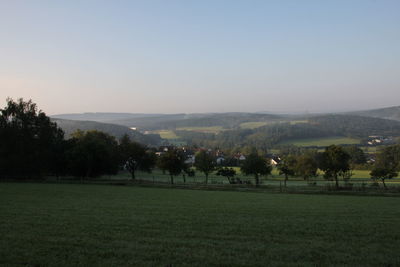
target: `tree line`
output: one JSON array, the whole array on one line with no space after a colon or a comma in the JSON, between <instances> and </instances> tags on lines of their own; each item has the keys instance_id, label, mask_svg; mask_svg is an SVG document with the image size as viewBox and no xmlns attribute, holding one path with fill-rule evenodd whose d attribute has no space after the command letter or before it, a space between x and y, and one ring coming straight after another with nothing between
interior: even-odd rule
<instances>
[{"instance_id":1,"label":"tree line","mask_svg":"<svg viewBox=\"0 0 400 267\"><path fill-rule=\"evenodd\" d=\"M7 106L0 110L0 177L16 179L40 179L47 176L54 176L58 177L71 176L83 179L93 178L103 175L114 175L123 169L128 171L135 180L137 170L150 172L157 167L170 176L170 182L174 184L174 177L181 174L184 178L196 175L195 170L204 173L206 184L211 173L224 177L232 184L245 182L236 177L236 171L233 167L217 165L215 156L211 151L199 149L195 155L195 161L193 166L187 162L187 156L182 149L172 147L156 156L156 149L133 141L126 135L119 139L100 131L77 131L68 139L64 138L64 132L53 122L31 101L7 99ZM339 180L348 181L352 175L352 170L360 164L364 164L366 160L365 155L362 150L357 147L344 147L333 145L326 148L324 152L310 151L287 151L283 153L277 168L284 177L285 187L289 177L301 177L306 181L318 175L318 170L322 170L326 179L333 179L337 188L339 188ZM386 188L385 180L390 179L397 176L400 165L400 145L387 146L378 154L373 168L371 172L371 177L381 181ZM249 150L244 161L240 162L240 169L243 174L254 176L256 186L261 184L261 177L270 175L272 170L271 162L264 156L261 151L254 148Z\"/></svg>"}]
</instances>

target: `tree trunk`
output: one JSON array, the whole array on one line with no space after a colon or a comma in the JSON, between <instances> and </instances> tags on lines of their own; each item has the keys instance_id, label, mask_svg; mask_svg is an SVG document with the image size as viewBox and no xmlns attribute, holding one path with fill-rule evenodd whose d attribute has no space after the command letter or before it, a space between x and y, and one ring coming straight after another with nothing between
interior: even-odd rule
<instances>
[{"instance_id":1,"label":"tree trunk","mask_svg":"<svg viewBox=\"0 0 400 267\"><path fill-rule=\"evenodd\" d=\"M134 181L135 177L135 172L133 169L131 172L131 177Z\"/></svg>"},{"instance_id":2,"label":"tree trunk","mask_svg":"<svg viewBox=\"0 0 400 267\"><path fill-rule=\"evenodd\" d=\"M260 186L259 185L259 178L258 174L255 174L256 187Z\"/></svg>"},{"instance_id":3,"label":"tree trunk","mask_svg":"<svg viewBox=\"0 0 400 267\"><path fill-rule=\"evenodd\" d=\"M287 187L287 183L288 177L289 176L285 175L284 185L285 189Z\"/></svg>"},{"instance_id":4,"label":"tree trunk","mask_svg":"<svg viewBox=\"0 0 400 267\"><path fill-rule=\"evenodd\" d=\"M385 190L386 189L387 189L385 182L385 179L381 179Z\"/></svg>"},{"instance_id":5,"label":"tree trunk","mask_svg":"<svg viewBox=\"0 0 400 267\"><path fill-rule=\"evenodd\" d=\"M206 178L205 183L207 186L208 182L208 173L205 173Z\"/></svg>"},{"instance_id":6,"label":"tree trunk","mask_svg":"<svg viewBox=\"0 0 400 267\"><path fill-rule=\"evenodd\" d=\"M335 181L336 189L339 189L339 186L337 174L334 175Z\"/></svg>"},{"instance_id":7,"label":"tree trunk","mask_svg":"<svg viewBox=\"0 0 400 267\"><path fill-rule=\"evenodd\" d=\"M183 181L185 185L186 183L186 176L187 175L183 174Z\"/></svg>"},{"instance_id":8,"label":"tree trunk","mask_svg":"<svg viewBox=\"0 0 400 267\"><path fill-rule=\"evenodd\" d=\"M171 180L171 184L174 184L173 175L170 175Z\"/></svg>"}]
</instances>

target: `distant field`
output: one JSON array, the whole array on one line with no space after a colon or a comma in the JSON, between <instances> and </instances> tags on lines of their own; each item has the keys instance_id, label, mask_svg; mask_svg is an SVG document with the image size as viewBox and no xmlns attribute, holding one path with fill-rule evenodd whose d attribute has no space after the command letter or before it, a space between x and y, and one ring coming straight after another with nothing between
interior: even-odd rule
<instances>
[{"instance_id":1,"label":"distant field","mask_svg":"<svg viewBox=\"0 0 400 267\"><path fill-rule=\"evenodd\" d=\"M161 138L166 139L176 139L180 138L175 134L175 132L171 130L158 130L160 131L155 131L153 132L159 134Z\"/></svg>"},{"instance_id":2,"label":"distant field","mask_svg":"<svg viewBox=\"0 0 400 267\"><path fill-rule=\"evenodd\" d=\"M225 130L222 126L211 126L207 127L181 127L177 128L177 130L192 131L197 132L210 133L214 133L214 134L222 131Z\"/></svg>"},{"instance_id":3,"label":"distant field","mask_svg":"<svg viewBox=\"0 0 400 267\"><path fill-rule=\"evenodd\" d=\"M326 137L322 138L316 138L298 139L290 140L283 142L280 143L280 145L291 144L291 145L307 147L308 146L314 146L325 147L334 144L338 145L343 144L359 144L361 140L351 138L343 137Z\"/></svg>"},{"instance_id":4,"label":"distant field","mask_svg":"<svg viewBox=\"0 0 400 267\"><path fill-rule=\"evenodd\" d=\"M285 123L289 123L293 125L296 124L304 123L308 123L308 121L306 120L294 120L292 121L279 121L261 122L248 122L242 123L240 124L240 128L245 129L255 129L264 126L272 124Z\"/></svg>"},{"instance_id":5,"label":"distant field","mask_svg":"<svg viewBox=\"0 0 400 267\"><path fill-rule=\"evenodd\" d=\"M400 197L305 195L209 191L147 188L126 186L6 183L0 183L0 265L7 266L266 266L397 266L400 261L400 215Z\"/></svg>"},{"instance_id":6,"label":"distant field","mask_svg":"<svg viewBox=\"0 0 400 267\"><path fill-rule=\"evenodd\" d=\"M264 126L268 124L268 122L245 122L240 124L240 128L245 129L253 129L258 128Z\"/></svg>"},{"instance_id":7,"label":"distant field","mask_svg":"<svg viewBox=\"0 0 400 267\"><path fill-rule=\"evenodd\" d=\"M308 123L308 120L292 120L294 121L290 121L290 124L294 125L297 124Z\"/></svg>"}]
</instances>

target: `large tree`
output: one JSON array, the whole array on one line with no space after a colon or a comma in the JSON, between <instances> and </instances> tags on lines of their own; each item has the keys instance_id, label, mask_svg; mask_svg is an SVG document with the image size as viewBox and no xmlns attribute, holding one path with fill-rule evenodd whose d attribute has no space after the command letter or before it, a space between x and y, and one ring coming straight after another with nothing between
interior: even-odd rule
<instances>
[{"instance_id":1,"label":"large tree","mask_svg":"<svg viewBox=\"0 0 400 267\"><path fill-rule=\"evenodd\" d=\"M195 154L195 161L194 166L195 166L197 170L204 173L206 177L205 182L207 185L208 181L208 177L211 172L215 170L215 163L214 159L207 151L203 150L201 150Z\"/></svg>"},{"instance_id":2,"label":"large tree","mask_svg":"<svg viewBox=\"0 0 400 267\"><path fill-rule=\"evenodd\" d=\"M150 173L155 164L156 159L154 153L146 148L146 146L136 142L130 140L129 135L125 135L120 139L119 150L120 158L121 162L125 167L131 174L132 179L135 179L135 172L138 170L145 171Z\"/></svg>"},{"instance_id":3,"label":"large tree","mask_svg":"<svg viewBox=\"0 0 400 267\"><path fill-rule=\"evenodd\" d=\"M394 145L392 146L388 146L383 149L377 154L376 161L372 170L370 174L371 178L376 179L380 179L386 189L385 180L393 178L397 176L400 168L400 145Z\"/></svg>"},{"instance_id":4,"label":"large tree","mask_svg":"<svg viewBox=\"0 0 400 267\"><path fill-rule=\"evenodd\" d=\"M339 188L339 184L338 179L339 174L348 173L350 170L350 155L340 146L332 145L327 147L321 156L320 169L324 171L326 178L334 178L335 182L336 188Z\"/></svg>"},{"instance_id":5,"label":"large tree","mask_svg":"<svg viewBox=\"0 0 400 267\"><path fill-rule=\"evenodd\" d=\"M284 184L285 188L287 185L287 181L289 176L293 176L295 175L296 159L294 156L290 155L289 155L287 156L286 156L278 163L277 168L279 170L279 174L285 176Z\"/></svg>"},{"instance_id":6,"label":"large tree","mask_svg":"<svg viewBox=\"0 0 400 267\"><path fill-rule=\"evenodd\" d=\"M315 177L318 175L318 165L317 161L313 155L309 153L305 153L296 157L295 172L295 174L301 177L305 180L309 180L310 178Z\"/></svg>"},{"instance_id":7,"label":"large tree","mask_svg":"<svg viewBox=\"0 0 400 267\"><path fill-rule=\"evenodd\" d=\"M67 155L69 166L69 173L77 177L86 178L95 177L108 174L117 174L119 165L118 154L118 149L117 142L114 137L102 132L93 130L85 132L79 131L75 132L72 136L72 145Z\"/></svg>"},{"instance_id":8,"label":"large tree","mask_svg":"<svg viewBox=\"0 0 400 267\"><path fill-rule=\"evenodd\" d=\"M172 185L174 182L174 176L176 176L180 174L185 168L185 159L182 153L176 149L171 149L164 153L158 158L157 165L160 169L164 171L168 171L169 175L170 175L171 183Z\"/></svg>"},{"instance_id":9,"label":"large tree","mask_svg":"<svg viewBox=\"0 0 400 267\"><path fill-rule=\"evenodd\" d=\"M52 168L58 153L64 153L58 150L63 148L62 147L64 133L55 123L51 122L50 118L34 104L31 100L25 102L22 98L15 101L8 98L6 107L0 110L0 177L27 178L34 178L55 172Z\"/></svg>"},{"instance_id":10,"label":"large tree","mask_svg":"<svg viewBox=\"0 0 400 267\"><path fill-rule=\"evenodd\" d=\"M259 177L265 175L265 176L270 174L272 170L272 168L269 162L264 158L256 153L251 153L251 154L247 156L243 163L241 167L241 171L246 175L254 175L256 183L256 186L259 186L260 182Z\"/></svg>"},{"instance_id":11,"label":"large tree","mask_svg":"<svg viewBox=\"0 0 400 267\"><path fill-rule=\"evenodd\" d=\"M228 167L221 167L217 169L216 175L225 177L227 178L229 183L232 184L234 183L234 181L233 179L236 174L236 173L235 169Z\"/></svg>"},{"instance_id":12,"label":"large tree","mask_svg":"<svg viewBox=\"0 0 400 267\"><path fill-rule=\"evenodd\" d=\"M385 182L386 179L391 179L397 176L398 174L397 172L392 169L383 167L374 167L370 173L371 178L375 180L376 179L380 179L385 189L387 188Z\"/></svg>"},{"instance_id":13,"label":"large tree","mask_svg":"<svg viewBox=\"0 0 400 267\"><path fill-rule=\"evenodd\" d=\"M367 161L366 155L362 149L354 145L352 146L344 147L344 150L349 154L350 158L350 160L349 160L351 168L354 169L356 165L358 165L365 164Z\"/></svg>"}]
</instances>

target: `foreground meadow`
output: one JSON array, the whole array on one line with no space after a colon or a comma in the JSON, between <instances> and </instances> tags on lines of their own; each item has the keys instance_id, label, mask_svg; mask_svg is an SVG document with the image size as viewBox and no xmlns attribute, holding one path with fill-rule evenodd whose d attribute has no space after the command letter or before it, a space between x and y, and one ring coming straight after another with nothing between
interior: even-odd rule
<instances>
[{"instance_id":1,"label":"foreground meadow","mask_svg":"<svg viewBox=\"0 0 400 267\"><path fill-rule=\"evenodd\" d=\"M294 266L305 265L394 266L400 263L400 197L372 197L313 195L301 195L164 189L105 185L0 183L0 265L13 266L120 266L135 265L139 266L224 265L228 266L251 265L290 265Z\"/></svg>"}]
</instances>

